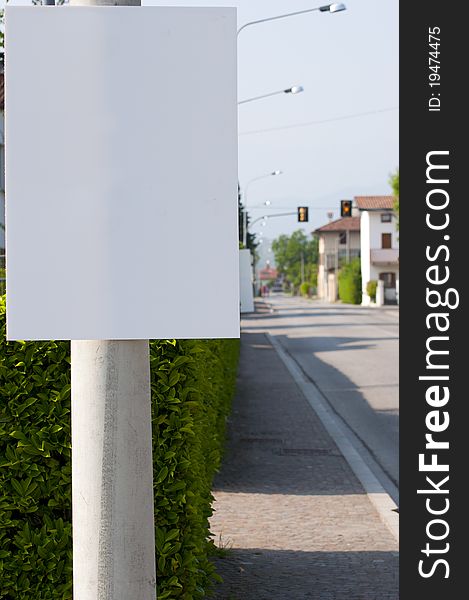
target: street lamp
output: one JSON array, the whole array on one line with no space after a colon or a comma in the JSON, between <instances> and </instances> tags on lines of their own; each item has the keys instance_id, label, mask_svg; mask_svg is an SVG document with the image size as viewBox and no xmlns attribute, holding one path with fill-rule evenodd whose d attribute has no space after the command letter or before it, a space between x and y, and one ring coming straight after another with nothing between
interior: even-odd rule
<instances>
[{"instance_id":1,"label":"street lamp","mask_svg":"<svg viewBox=\"0 0 469 600\"><path fill-rule=\"evenodd\" d=\"M282 174L282 171L278 170L273 171L273 172L253 178L247 182L244 193L244 199L243 222L243 244L246 249L247 247L247 192L250 184L256 181L272 176L277 176Z\"/></svg>"},{"instance_id":2,"label":"street lamp","mask_svg":"<svg viewBox=\"0 0 469 600\"><path fill-rule=\"evenodd\" d=\"M270 21L284 18L303 14L315 11L334 13L346 10L345 4L341 3L333 3L331 4L322 6L308 9L285 14L252 21L245 24L238 29L237 34L238 36L242 30L249 26Z\"/></svg>"},{"instance_id":3,"label":"street lamp","mask_svg":"<svg viewBox=\"0 0 469 600\"><path fill-rule=\"evenodd\" d=\"M304 91L304 88L299 85L297 86L293 86L289 88L261 95L243 100L238 102L238 105L241 104L261 99L275 95L284 93L287 94L291 94L295 95L300 93Z\"/></svg>"},{"instance_id":4,"label":"street lamp","mask_svg":"<svg viewBox=\"0 0 469 600\"><path fill-rule=\"evenodd\" d=\"M262 220L264 220L263 224L265 227L265 220L267 220L269 218L268 215L264 215L262 216L257 218L251 223L251 227L256 223ZM260 232L260 235L264 234L262 233L264 232Z\"/></svg>"}]
</instances>

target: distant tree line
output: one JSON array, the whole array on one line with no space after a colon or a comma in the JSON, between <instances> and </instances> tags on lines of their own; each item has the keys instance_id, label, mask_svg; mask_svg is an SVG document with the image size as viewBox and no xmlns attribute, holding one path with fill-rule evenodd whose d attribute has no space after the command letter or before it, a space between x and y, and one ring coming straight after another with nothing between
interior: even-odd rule
<instances>
[{"instance_id":1,"label":"distant tree line","mask_svg":"<svg viewBox=\"0 0 469 600\"><path fill-rule=\"evenodd\" d=\"M317 284L318 256L318 239L315 237L308 238L303 230L298 230L289 236L284 234L273 240L272 247L278 272L284 282L284 287L289 290L290 288L295 293L299 292L302 283L309 284L311 288L316 288Z\"/></svg>"}]
</instances>

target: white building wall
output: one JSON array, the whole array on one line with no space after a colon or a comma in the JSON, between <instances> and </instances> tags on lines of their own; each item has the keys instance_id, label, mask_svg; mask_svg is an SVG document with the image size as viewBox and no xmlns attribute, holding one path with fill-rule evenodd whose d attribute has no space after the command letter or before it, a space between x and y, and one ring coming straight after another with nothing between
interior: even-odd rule
<instances>
[{"instance_id":1,"label":"white building wall","mask_svg":"<svg viewBox=\"0 0 469 600\"><path fill-rule=\"evenodd\" d=\"M338 234L336 233L324 233L324 251L327 255L327 253L335 252L337 249L339 244L338 243Z\"/></svg>"},{"instance_id":2,"label":"white building wall","mask_svg":"<svg viewBox=\"0 0 469 600\"><path fill-rule=\"evenodd\" d=\"M241 249L239 252L239 257L240 297L240 312L243 313L254 312L254 307L252 261L252 256L249 249Z\"/></svg>"},{"instance_id":3,"label":"white building wall","mask_svg":"<svg viewBox=\"0 0 469 600\"><path fill-rule=\"evenodd\" d=\"M379 265L371 264L371 250L382 249L382 233L391 233L391 249L399 249L398 232L396 229L396 218L394 214L390 222L381 222L381 211L372 212L364 210L361 214L361 262L362 284L362 304L369 305L370 299L366 291L366 287L369 280L379 280L380 273L395 273L398 280L399 276L399 265Z\"/></svg>"},{"instance_id":4,"label":"white building wall","mask_svg":"<svg viewBox=\"0 0 469 600\"><path fill-rule=\"evenodd\" d=\"M324 254L325 243L324 239L324 235L319 235L318 246L318 250L320 257L323 253Z\"/></svg>"},{"instance_id":5,"label":"white building wall","mask_svg":"<svg viewBox=\"0 0 469 600\"><path fill-rule=\"evenodd\" d=\"M317 292L318 298L325 299L326 290L325 271L324 260L325 262L324 249L325 244L323 235L319 235L318 249L319 255L318 278L318 283Z\"/></svg>"},{"instance_id":6,"label":"white building wall","mask_svg":"<svg viewBox=\"0 0 469 600\"><path fill-rule=\"evenodd\" d=\"M324 272L324 266L320 264L318 268L318 275L317 294L318 298L324 298L325 291Z\"/></svg>"},{"instance_id":7,"label":"white building wall","mask_svg":"<svg viewBox=\"0 0 469 600\"><path fill-rule=\"evenodd\" d=\"M370 275L369 280L378 280L381 273L396 273L396 279L398 279L399 271L399 265L376 265L370 264ZM366 283L365 286L366 288Z\"/></svg>"},{"instance_id":8,"label":"white building wall","mask_svg":"<svg viewBox=\"0 0 469 600\"><path fill-rule=\"evenodd\" d=\"M368 211L362 211L360 222L360 233L361 255L361 265L362 287L362 304L367 305L370 303L370 298L366 292L367 283L373 278L371 274L370 253L370 215Z\"/></svg>"},{"instance_id":9,"label":"white building wall","mask_svg":"<svg viewBox=\"0 0 469 600\"><path fill-rule=\"evenodd\" d=\"M347 232L348 239L346 244L340 244L339 239L340 235L339 232L324 232L319 235L319 250L320 262L318 270L318 297L330 301L335 301L335 296L333 300L329 299L334 296L334 291L337 287L336 282L333 290L331 287L331 280L329 276L328 270L332 268L337 269L339 260L338 255L339 250L350 250L348 251L360 250L360 231ZM326 255L329 255L329 262L326 266ZM331 264L331 255L336 258Z\"/></svg>"},{"instance_id":10,"label":"white building wall","mask_svg":"<svg viewBox=\"0 0 469 600\"><path fill-rule=\"evenodd\" d=\"M350 250L361 249L360 235L360 231L350 231L352 232L348 232L350 236L349 243Z\"/></svg>"},{"instance_id":11,"label":"white building wall","mask_svg":"<svg viewBox=\"0 0 469 600\"><path fill-rule=\"evenodd\" d=\"M380 249L382 246L382 242L381 237L382 233L392 233L392 249L399 249L398 237L398 233L396 230L396 219L393 214L391 222L381 223L381 212L362 211L362 219L364 214L368 215L369 220L370 242L370 249Z\"/></svg>"}]
</instances>

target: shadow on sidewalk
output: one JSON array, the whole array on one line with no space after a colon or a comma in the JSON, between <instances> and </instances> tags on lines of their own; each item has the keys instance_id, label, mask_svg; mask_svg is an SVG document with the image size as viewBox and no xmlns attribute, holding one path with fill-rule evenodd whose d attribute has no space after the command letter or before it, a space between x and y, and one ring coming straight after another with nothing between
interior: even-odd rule
<instances>
[{"instance_id":1,"label":"shadow on sidewalk","mask_svg":"<svg viewBox=\"0 0 469 600\"><path fill-rule=\"evenodd\" d=\"M214 489L222 491L271 494L326 495L363 494L363 490L345 460L298 388L264 334L243 332L240 365L236 396L228 425L227 448L221 471L215 479ZM322 370L331 386L338 390L335 394L338 402L346 403L344 410L351 410L359 404L362 415L376 423L377 435L383 429L382 424L396 431L396 441L398 434L398 416L388 411L379 414L370 407L354 384L335 368L322 364ZM333 350L345 338L316 338L319 348ZM289 343L301 343L301 338L296 338ZM322 362L309 355L308 360Z\"/></svg>"},{"instance_id":2,"label":"shadow on sidewalk","mask_svg":"<svg viewBox=\"0 0 469 600\"><path fill-rule=\"evenodd\" d=\"M226 558L213 558L218 571L222 571L224 582L217 586L213 599L218 600L398 600L398 552L345 552L341 551L329 552L308 552L256 549L233 549L226 552Z\"/></svg>"},{"instance_id":3,"label":"shadow on sidewalk","mask_svg":"<svg viewBox=\"0 0 469 600\"><path fill-rule=\"evenodd\" d=\"M398 600L398 564L397 543L383 524L357 479L264 333L243 332L237 391L228 425L227 447L221 469L214 481L215 511L211 519L211 529L219 546L229 548L213 560L225 583L216 587L214 598L218 600ZM339 382L343 387L354 388L352 382L346 379ZM344 377L337 372L326 376Z\"/></svg>"},{"instance_id":4,"label":"shadow on sidewalk","mask_svg":"<svg viewBox=\"0 0 469 600\"><path fill-rule=\"evenodd\" d=\"M306 328L343 327L362 327L363 323L356 323L352 322L348 323L316 323L313 322L305 324L305 323L296 325L283 323L278 325L269 325L269 330L284 329ZM244 326L242 331L249 332L264 331L264 329L258 325L252 326ZM392 337L389 336L381 338L359 338L364 341L369 340L371 341L376 340L386 340L399 339L399 336ZM366 326L383 326L383 322L370 322L365 323ZM386 324L386 326L394 327L398 327L398 324Z\"/></svg>"}]
</instances>

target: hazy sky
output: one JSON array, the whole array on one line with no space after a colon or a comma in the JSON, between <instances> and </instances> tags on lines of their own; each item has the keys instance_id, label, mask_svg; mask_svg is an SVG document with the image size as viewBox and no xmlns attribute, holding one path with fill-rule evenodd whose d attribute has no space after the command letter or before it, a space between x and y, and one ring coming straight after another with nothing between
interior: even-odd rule
<instances>
[{"instance_id":1,"label":"hazy sky","mask_svg":"<svg viewBox=\"0 0 469 600\"><path fill-rule=\"evenodd\" d=\"M238 75L240 100L299 84L305 88L304 92L295 96L283 94L239 106L239 177L242 189L250 179L278 169L284 172L281 176L265 178L249 186L248 207L271 200L271 208L250 210L253 219L265 213L287 212L301 205L310 206L310 221L304 229L309 232L327 222L327 207L333 209L337 217L340 200L358 195L391 193L387 177L398 165L398 0L350 0L345 2L348 10L334 14L315 12L248 27L240 33L238 40ZM238 6L238 26L249 21L319 6L314 0L243 0L227 2L205 0L205 6ZM290 233L300 227L295 216L268 219L266 226L254 225L253 231L263 230L265 237L273 238L282 233ZM375 111L383 112L297 127L287 127ZM202 4L191 0L176 0L170 4L183 6ZM168 4L167 0L146 0L145 4ZM260 130L286 128L269 131Z\"/></svg>"},{"instance_id":2,"label":"hazy sky","mask_svg":"<svg viewBox=\"0 0 469 600\"><path fill-rule=\"evenodd\" d=\"M327 222L327 210L334 210L337 217L340 200L358 195L391 193L387 177L398 165L398 0L347 0L347 11L334 14L316 12L251 26L241 32L238 41L238 75L240 100L301 84L306 90L295 96L283 94L241 105L239 109L239 178L242 188L251 179L278 169L284 171L281 176L264 178L249 187L248 207L259 205L269 199L271 203L270 209L252 208L250 212L253 219L265 213L287 212L301 205L310 206L310 221L304 229L309 232ZM206 6L238 6L238 26L250 21L319 6L314 0L240 0L236 1L143 0L143 5ZM300 227L295 216L268 219L266 226L254 225L254 231L263 230L265 237L273 238L282 233L290 233ZM12 0L11 4L29 4L26 0Z\"/></svg>"}]
</instances>

